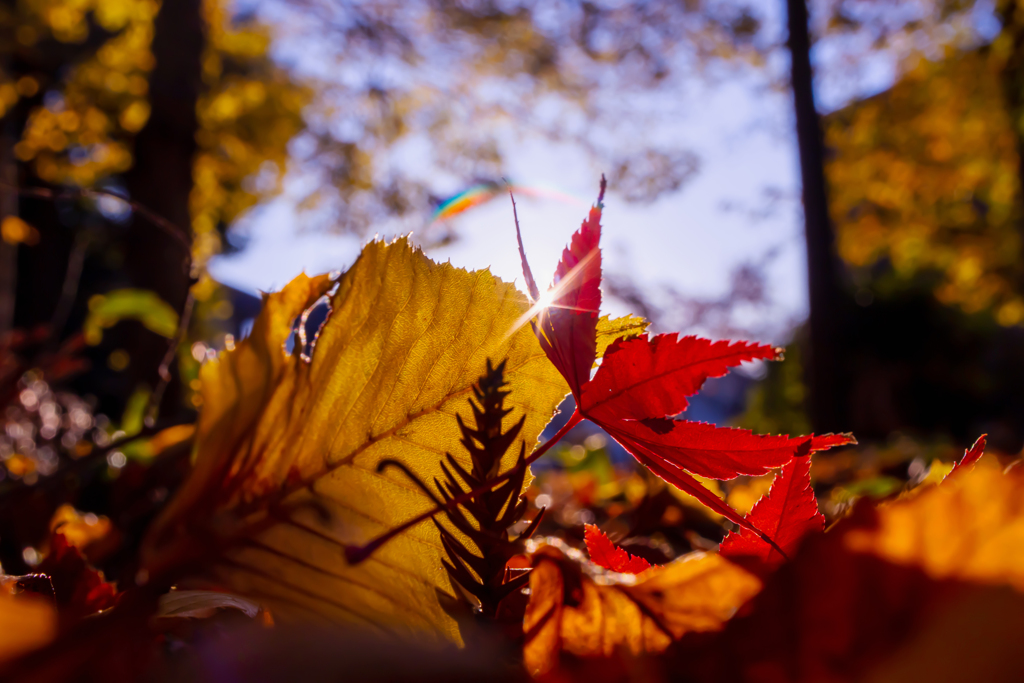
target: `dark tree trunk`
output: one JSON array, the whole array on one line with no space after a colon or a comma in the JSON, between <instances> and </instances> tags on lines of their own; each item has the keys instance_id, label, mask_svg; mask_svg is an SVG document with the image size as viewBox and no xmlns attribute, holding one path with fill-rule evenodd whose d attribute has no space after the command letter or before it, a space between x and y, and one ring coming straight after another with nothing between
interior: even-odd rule
<instances>
[{"instance_id":1,"label":"dark tree trunk","mask_svg":"<svg viewBox=\"0 0 1024 683\"><path fill-rule=\"evenodd\" d=\"M190 232L189 196L192 188L192 166L196 148L195 136L197 128L196 106L201 86L201 61L204 39L200 0L164 1L155 23L153 48L156 64L149 81L152 112L146 125L136 138L134 165L126 176L126 186L131 197L184 230ZM190 284L188 253L183 245L141 217L135 216L129 229L125 267L133 287L153 290L180 312L183 308ZM132 359L129 371L133 384L145 383L152 387L157 380L157 369L167 349L167 340L137 328L128 343ZM175 401L175 391L168 391L167 401Z\"/></svg>"},{"instance_id":2,"label":"dark tree trunk","mask_svg":"<svg viewBox=\"0 0 1024 683\"><path fill-rule=\"evenodd\" d=\"M997 12L1002 22L1003 38L1006 38L1011 46L1001 74L1002 87L1008 113L1015 136L1018 155L1018 179L1024 191L1024 130L1021 126L1024 114L1024 9L1017 2L1004 2L997 3ZM1019 292L1024 293L1024 268L1018 275L1017 287ZM1017 217L1020 222L1019 230L1024 236L1024 217ZM1024 239L1019 259L1024 263Z\"/></svg>"},{"instance_id":3,"label":"dark tree trunk","mask_svg":"<svg viewBox=\"0 0 1024 683\"><path fill-rule=\"evenodd\" d=\"M17 246L9 244L0 239L0 342L6 333L13 330L17 287ZM8 111L0 120L0 180L9 185L17 185L18 168L13 149L21 133L21 126L16 124L14 111ZM15 192L0 187L0 223L5 217L18 215L18 198ZM9 74L14 74L12 54L6 54L2 64L3 71ZM0 5L2 11L13 12L15 8L13 0L4 0ZM0 34L0 40L12 40L13 30L8 30Z\"/></svg>"},{"instance_id":4,"label":"dark tree trunk","mask_svg":"<svg viewBox=\"0 0 1024 683\"><path fill-rule=\"evenodd\" d=\"M0 240L0 339L13 328L17 283L17 247ZM12 149L17 140L12 133L13 125L8 121L4 121L0 133L0 179L8 186L17 184L17 165ZM16 193L0 186L0 222L9 216L18 216L18 198Z\"/></svg>"},{"instance_id":5,"label":"dark tree trunk","mask_svg":"<svg viewBox=\"0 0 1024 683\"><path fill-rule=\"evenodd\" d=\"M839 361L839 322L842 299L838 277L839 271L833 246L833 234L828 211L826 183L824 169L824 147L819 117L814 101L806 0L787 0L791 77L795 109L801 173L807 255L810 314L809 323L809 347L806 359L807 382L809 389L808 412L815 432L842 431L843 399Z\"/></svg>"}]
</instances>

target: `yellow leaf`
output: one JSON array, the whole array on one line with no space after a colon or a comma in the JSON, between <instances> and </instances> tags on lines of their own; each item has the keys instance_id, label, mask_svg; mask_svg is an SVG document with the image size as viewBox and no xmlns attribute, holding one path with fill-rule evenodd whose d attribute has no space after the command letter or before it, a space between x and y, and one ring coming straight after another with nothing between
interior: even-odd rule
<instances>
[{"instance_id":1,"label":"yellow leaf","mask_svg":"<svg viewBox=\"0 0 1024 683\"><path fill-rule=\"evenodd\" d=\"M774 475L770 474L758 477L751 477L745 481L736 484L730 488L726 500L727 504L742 515L747 515L761 498L768 493L774 480Z\"/></svg>"},{"instance_id":2,"label":"yellow leaf","mask_svg":"<svg viewBox=\"0 0 1024 683\"><path fill-rule=\"evenodd\" d=\"M143 457L153 457L172 447L192 439L195 433L195 425L190 424L174 425L162 430L147 440L144 450Z\"/></svg>"},{"instance_id":3,"label":"yellow leaf","mask_svg":"<svg viewBox=\"0 0 1024 683\"><path fill-rule=\"evenodd\" d=\"M993 460L982 459L973 468L948 479L939 485L923 489L919 495L878 507L878 528L850 530L845 536L845 545L850 551L870 553L897 564L917 566L934 579L949 579L1011 585L1024 592L1024 508L1021 504L1021 492L1024 488L1024 472L1017 467L1004 474Z\"/></svg>"},{"instance_id":4,"label":"yellow leaf","mask_svg":"<svg viewBox=\"0 0 1024 683\"><path fill-rule=\"evenodd\" d=\"M578 656L609 656L622 647L633 654L661 652L688 632L718 631L737 609L760 590L762 584L758 578L716 554L692 553L670 564L645 571L635 583L599 583L581 573L579 566L569 561L555 548L548 546L535 552L530 582L531 597L524 620L524 664L531 675L541 675L555 668L562 650Z\"/></svg>"},{"instance_id":5,"label":"yellow leaf","mask_svg":"<svg viewBox=\"0 0 1024 683\"><path fill-rule=\"evenodd\" d=\"M122 111L119 120L122 127L126 130L133 133L138 132L147 122L151 112L149 103L145 100L135 100Z\"/></svg>"},{"instance_id":6,"label":"yellow leaf","mask_svg":"<svg viewBox=\"0 0 1024 683\"><path fill-rule=\"evenodd\" d=\"M917 489L912 490L918 490L926 486L940 484L953 469L954 463L950 462L946 463L936 458L932 460L926 475L921 481Z\"/></svg>"},{"instance_id":7,"label":"yellow leaf","mask_svg":"<svg viewBox=\"0 0 1024 683\"><path fill-rule=\"evenodd\" d=\"M613 320L606 316L601 316L597 327L596 348L598 357L602 357L608 346L618 338L628 339L644 334L651 323L638 316L628 315Z\"/></svg>"},{"instance_id":8,"label":"yellow leaf","mask_svg":"<svg viewBox=\"0 0 1024 683\"><path fill-rule=\"evenodd\" d=\"M101 540L111 533L112 527L109 517L100 516L90 513L82 514L69 504L64 504L57 509L51 518L49 526L51 532L59 532L64 535L69 545L83 550L93 543Z\"/></svg>"},{"instance_id":9,"label":"yellow leaf","mask_svg":"<svg viewBox=\"0 0 1024 683\"><path fill-rule=\"evenodd\" d=\"M83 325L83 332L88 344L97 345L102 340L103 330L109 328L126 319L138 320L147 329L168 338L173 338L176 333L179 319L177 311L153 291L144 289L127 288L94 295L88 301L89 313Z\"/></svg>"},{"instance_id":10,"label":"yellow leaf","mask_svg":"<svg viewBox=\"0 0 1024 683\"><path fill-rule=\"evenodd\" d=\"M511 387L505 429L526 416L519 440L530 450L568 388L544 355L529 327L504 334L528 307L524 296L486 271L469 272L432 261L401 238L392 243L371 242L336 286L329 318L319 333L310 363L284 350L293 322L335 284L326 276L297 278L279 293L268 295L250 336L200 369L203 408L197 427L194 472L151 532L144 547L146 571L163 572L203 533L241 541L217 557L208 556L202 582L259 600L283 618L303 616L358 623L382 631L437 634L458 641L457 624L442 610L436 591L453 592L441 563L442 547L434 525L425 521L388 543L361 564L349 567L342 556L342 544L361 544L427 510L432 502L398 470L375 471L381 459L398 459L426 483L441 475L440 460L447 451L469 467L456 417L472 420L468 399L488 360L508 360L505 376ZM519 453L518 441L508 450L506 468Z\"/></svg>"},{"instance_id":11,"label":"yellow leaf","mask_svg":"<svg viewBox=\"0 0 1024 683\"><path fill-rule=\"evenodd\" d=\"M40 597L25 595L12 595L6 590L0 588L0 663L9 661L49 643L55 637L57 628L57 614L53 604Z\"/></svg>"},{"instance_id":12,"label":"yellow leaf","mask_svg":"<svg viewBox=\"0 0 1024 683\"><path fill-rule=\"evenodd\" d=\"M721 515L707 508L705 504L690 494L685 492L670 484L667 484L670 493L680 502L689 507L700 511L712 519L717 520L722 520ZM720 482L717 480L697 475L693 477L705 488L720 499L725 499Z\"/></svg>"}]
</instances>

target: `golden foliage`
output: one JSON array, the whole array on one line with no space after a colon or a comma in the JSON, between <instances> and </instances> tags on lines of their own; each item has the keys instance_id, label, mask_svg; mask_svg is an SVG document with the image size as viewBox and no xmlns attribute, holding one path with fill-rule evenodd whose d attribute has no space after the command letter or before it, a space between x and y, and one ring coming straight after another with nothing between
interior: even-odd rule
<instances>
[{"instance_id":1,"label":"golden foliage","mask_svg":"<svg viewBox=\"0 0 1024 683\"><path fill-rule=\"evenodd\" d=\"M448 451L468 467L469 456L461 445L457 416L472 420L468 398L488 359L507 362L505 377L511 388L505 429L525 415L522 431L506 457L508 468L523 443L530 451L568 388L545 357L529 327L505 334L528 307L524 296L486 271L471 272L432 262L403 238L389 244L370 243L330 297L332 312L318 336L309 361L283 350L294 320L336 284L326 276L296 278L281 292L269 295L249 337L201 368L203 407L196 434L195 470L150 534L145 550L147 570L156 574L182 546L213 534L217 544L238 541L222 554L211 557L198 583L222 587L264 602L277 616L302 615L359 623L384 632L431 633L458 640L455 622L441 609L436 591L452 592L441 562L442 547L435 526L424 522L390 542L357 567L345 564L341 544L360 544L430 508L431 500L398 471L377 472L377 463L386 458L398 459L425 482L441 474L440 459Z\"/></svg>"},{"instance_id":2,"label":"golden foliage","mask_svg":"<svg viewBox=\"0 0 1024 683\"><path fill-rule=\"evenodd\" d=\"M0 116L23 98L35 95L42 85L59 94L32 109L15 152L20 161L31 162L40 178L49 182L91 186L109 176L127 171L133 163L133 139L150 118L149 74L155 63L151 49L155 18L162 4L157 0L36 0L19 4L13 33L24 47L30 47L49 35L61 42L81 42L88 36L90 19L112 34L91 56L70 67L60 83L41 84L37 75L0 75ZM269 32L264 26L234 27L224 0L204 0L203 9L207 38L202 62L204 91L197 106L199 128L195 136L200 150L194 159L194 186L190 197L195 261L201 265L220 250L219 228L264 197L278 192L288 155L287 144L305 125L300 112L311 97L310 90L294 83L268 56Z\"/></svg>"},{"instance_id":3,"label":"golden foliage","mask_svg":"<svg viewBox=\"0 0 1024 683\"><path fill-rule=\"evenodd\" d=\"M738 512L744 515L748 515L757 502L768 493L774 480L774 475L769 474L758 477L751 477L743 479L731 486L726 499L727 504Z\"/></svg>"},{"instance_id":4,"label":"golden foliage","mask_svg":"<svg viewBox=\"0 0 1024 683\"><path fill-rule=\"evenodd\" d=\"M667 565L648 569L633 583L621 583L616 579L601 584L581 573L579 566L566 560L558 549L546 545L534 554L530 584L531 596L524 620L524 663L529 673L537 677L556 667L561 651L580 656L611 656L622 648L633 654L659 653L688 632L718 631L740 606L760 590L761 580L716 554L692 553Z\"/></svg>"},{"instance_id":5,"label":"golden foliage","mask_svg":"<svg viewBox=\"0 0 1024 683\"><path fill-rule=\"evenodd\" d=\"M935 294L942 301L973 313L993 306L998 322L1008 326L1024 321L1024 300L1013 284L1019 277L1021 246L1018 224L1021 219L1019 165L1015 132L1009 118L1000 83L1002 60L988 52L959 53L940 62L921 60L891 90L850 107L826 119L826 142L836 154L827 165L832 217L836 225L839 254L852 266L868 266L885 257L899 277L908 278L922 271L938 271L942 277Z\"/></svg>"},{"instance_id":6,"label":"golden foliage","mask_svg":"<svg viewBox=\"0 0 1024 683\"><path fill-rule=\"evenodd\" d=\"M0 237L4 242L14 245L21 243L33 245L39 242L39 234L36 228L17 216L10 215L3 218L2 222L0 222Z\"/></svg>"},{"instance_id":7,"label":"golden foliage","mask_svg":"<svg viewBox=\"0 0 1024 683\"><path fill-rule=\"evenodd\" d=\"M109 175L127 170L132 164L131 139L144 125L149 116L148 73L155 63L150 48L153 36L153 20L160 6L156 0L35 0L18 4L16 38L24 47L32 46L48 35L61 42L82 42L88 36L90 16L103 29L113 34L87 59L71 66L57 91L60 95L31 110L20 141L15 146L15 154L21 161L32 162L39 177L50 182L88 186ZM33 96L40 85L33 75L20 77L14 91L21 96ZM18 99L3 94L1 106L12 107ZM0 90L10 86L0 78Z\"/></svg>"},{"instance_id":8,"label":"golden foliage","mask_svg":"<svg viewBox=\"0 0 1024 683\"><path fill-rule=\"evenodd\" d=\"M273 65L268 54L270 35L266 26L233 27L224 0L204 0L203 7L207 42L202 61L202 74L205 90L198 103L197 110L199 127L196 136L199 149L193 164L194 185L189 198L194 238L194 260L201 265L221 249L218 227L229 223L261 199L279 191L288 156L287 143L305 127L301 112L312 96L310 89L292 82L285 72Z\"/></svg>"}]
</instances>

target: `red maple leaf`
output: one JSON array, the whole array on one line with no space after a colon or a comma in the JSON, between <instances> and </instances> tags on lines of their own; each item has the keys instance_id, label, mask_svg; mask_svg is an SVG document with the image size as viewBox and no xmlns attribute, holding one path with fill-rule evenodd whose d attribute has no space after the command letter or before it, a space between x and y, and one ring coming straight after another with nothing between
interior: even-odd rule
<instances>
[{"instance_id":1,"label":"red maple leaf","mask_svg":"<svg viewBox=\"0 0 1024 683\"><path fill-rule=\"evenodd\" d=\"M787 555L792 555L806 534L823 531L825 519L818 509L816 500L810 485L810 456L795 457L774 480L768 493L757 502L747 518L751 524L770 536ZM720 554L731 559L751 562L761 569L773 569L785 559L778 550L747 529L742 529L736 533L729 533L720 546Z\"/></svg>"},{"instance_id":2,"label":"red maple leaf","mask_svg":"<svg viewBox=\"0 0 1024 683\"><path fill-rule=\"evenodd\" d=\"M630 554L622 548L616 545L595 525L586 524L584 538L591 561L604 568L618 573L639 574L651 566L647 560Z\"/></svg>"},{"instance_id":3,"label":"red maple leaf","mask_svg":"<svg viewBox=\"0 0 1024 683\"><path fill-rule=\"evenodd\" d=\"M958 471L962 471L965 468L972 466L978 462L984 453L987 441L987 434L982 434L971 447L965 453L962 459L956 463L952 469L945 477L948 478Z\"/></svg>"},{"instance_id":4,"label":"red maple leaf","mask_svg":"<svg viewBox=\"0 0 1024 683\"><path fill-rule=\"evenodd\" d=\"M610 345L593 379L586 384L582 392L581 410L592 419L613 419L631 415L660 418L677 415L689 407L686 398L697 393L709 377L722 377L732 367L754 359L773 360L781 357L781 349L772 346L741 341L712 341L694 336L679 337L674 333L658 335L649 339L645 336L624 341L618 339Z\"/></svg>"},{"instance_id":5,"label":"red maple leaf","mask_svg":"<svg viewBox=\"0 0 1024 683\"><path fill-rule=\"evenodd\" d=\"M62 622L73 623L82 617L101 611L115 605L118 598L118 593L114 585L106 582L102 573L91 566L76 547L69 543L63 533L57 531L50 536L50 551L41 563L35 568L37 572L48 575L50 579Z\"/></svg>"},{"instance_id":6,"label":"red maple leaf","mask_svg":"<svg viewBox=\"0 0 1024 683\"><path fill-rule=\"evenodd\" d=\"M589 381L591 370L596 359L596 329L601 302L601 254L599 246L601 231L600 223L606 182L602 176L598 200L562 255L546 297L542 299L526 258L517 219L517 234L524 275L535 305L529 312L534 331L547 356L567 381L578 403L582 385Z\"/></svg>"},{"instance_id":7,"label":"red maple leaf","mask_svg":"<svg viewBox=\"0 0 1024 683\"><path fill-rule=\"evenodd\" d=\"M533 327L544 351L569 384L578 407L560 434L586 417L600 426L649 469L737 524L774 543L751 522L735 512L693 479L692 473L719 479L730 479L742 474L761 474L790 463L799 448L811 452L853 442L851 435L797 436L758 436L747 430L722 428L710 424L671 419L688 407L687 398L697 392L707 378L723 376L731 368L749 360L778 358L780 351L772 346L747 342L713 342L698 338L673 335L643 336L611 344L592 380L589 375L596 359L596 326L600 305L600 218L605 185L603 178L598 202L565 251L546 299L541 297L527 262L517 219L516 226L524 273L534 304L527 315L536 316Z\"/></svg>"}]
</instances>

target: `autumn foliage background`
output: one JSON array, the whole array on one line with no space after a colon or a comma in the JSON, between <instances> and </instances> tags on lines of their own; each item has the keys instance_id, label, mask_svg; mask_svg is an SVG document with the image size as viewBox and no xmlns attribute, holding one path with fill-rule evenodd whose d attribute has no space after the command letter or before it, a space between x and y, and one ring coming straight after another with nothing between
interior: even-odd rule
<instances>
[{"instance_id":1,"label":"autumn foliage background","mask_svg":"<svg viewBox=\"0 0 1024 683\"><path fill-rule=\"evenodd\" d=\"M1020 455L1024 446L1024 5L1003 1L616 3L265 0L2 0L0 15L0 674L2 680L688 680L701 681L1020 680L1024 541ZM801 319L770 319L773 250L738 265L720 297L649 284L643 262L623 271L606 237L617 206L645 206L686 194L707 160L661 133L681 84L729 90L755 79L749 106L782 92L791 110L783 136L799 163L799 228L806 251L807 306ZM256 296L216 281L211 263L247 246L239 227L281 196L298 194L294 222L281 232L319 226L359 243L358 256ZM528 135L579 153L591 190L585 201L509 176L510 159ZM438 256L466 237L462 220L485 205L507 207L487 233L488 255L517 261L515 282ZM556 227L565 249L549 264L532 249L539 225L521 209L530 198L579 204L574 222ZM629 226L635 240L662 240L681 223ZM885 88L859 84L889 64Z\"/></svg>"}]
</instances>

